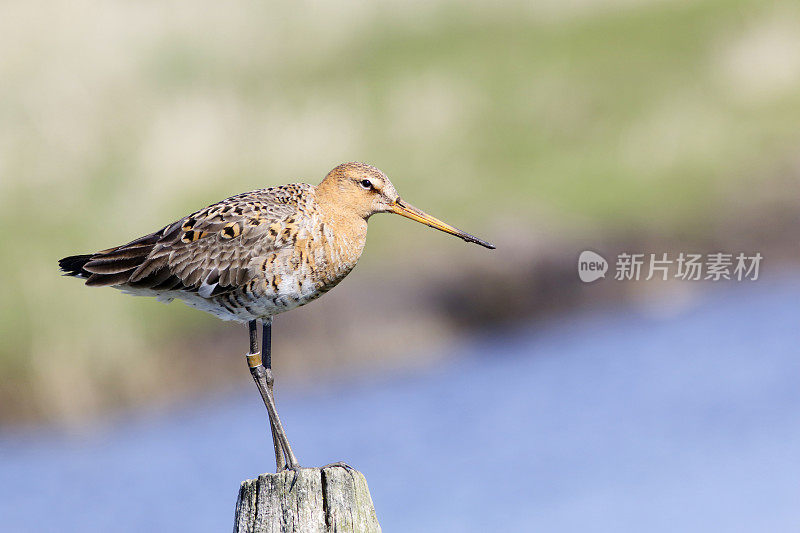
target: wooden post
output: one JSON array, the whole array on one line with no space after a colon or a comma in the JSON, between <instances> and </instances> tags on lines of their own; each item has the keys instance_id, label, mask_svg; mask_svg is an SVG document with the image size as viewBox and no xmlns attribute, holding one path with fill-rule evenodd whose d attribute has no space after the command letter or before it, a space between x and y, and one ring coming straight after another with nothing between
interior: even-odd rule
<instances>
[{"instance_id":1,"label":"wooden post","mask_svg":"<svg viewBox=\"0 0 800 533\"><path fill-rule=\"evenodd\" d=\"M333 466L322 468L303 468L295 472L291 471L263 474L256 479L242 482L237 500L234 533L372 533L381 531L376 515L365 477L358 471Z\"/></svg>"}]
</instances>

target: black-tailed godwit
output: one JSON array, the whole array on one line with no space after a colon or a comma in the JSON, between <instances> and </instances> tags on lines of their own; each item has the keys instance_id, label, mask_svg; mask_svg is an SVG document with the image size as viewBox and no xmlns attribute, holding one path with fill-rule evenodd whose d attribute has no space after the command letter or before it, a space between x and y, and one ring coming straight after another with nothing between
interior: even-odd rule
<instances>
[{"instance_id":1,"label":"black-tailed godwit","mask_svg":"<svg viewBox=\"0 0 800 533\"><path fill-rule=\"evenodd\" d=\"M376 168L363 163L352 162L336 166L319 185L291 184L242 193L199 210L150 234L123 245L91 254L71 256L60 260L59 265L66 275L85 278L87 286L110 286L135 295L154 296L165 303L177 299L222 319L248 323L251 346L246 360L268 410L278 471L299 468L275 407L270 345L272 317L316 299L339 283L356 265L365 244L368 218L377 213L395 213L491 249L493 245L447 224L419 210L402 200L385 174ZM258 350L257 320L262 322L262 351Z\"/></svg>"}]
</instances>

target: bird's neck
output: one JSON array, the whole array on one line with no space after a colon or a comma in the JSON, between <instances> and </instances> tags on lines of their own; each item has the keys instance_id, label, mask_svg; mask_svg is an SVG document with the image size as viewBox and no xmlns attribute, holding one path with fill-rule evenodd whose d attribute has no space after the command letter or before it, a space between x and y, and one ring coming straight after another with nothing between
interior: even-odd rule
<instances>
[{"instance_id":1,"label":"bird's neck","mask_svg":"<svg viewBox=\"0 0 800 533\"><path fill-rule=\"evenodd\" d=\"M316 195L320 213L320 218L328 230L325 233L332 238L341 255L354 265L360 256L365 244L367 231L367 220L356 211L347 207L336 194L337 189L328 186L327 188L325 182L316 187Z\"/></svg>"}]
</instances>

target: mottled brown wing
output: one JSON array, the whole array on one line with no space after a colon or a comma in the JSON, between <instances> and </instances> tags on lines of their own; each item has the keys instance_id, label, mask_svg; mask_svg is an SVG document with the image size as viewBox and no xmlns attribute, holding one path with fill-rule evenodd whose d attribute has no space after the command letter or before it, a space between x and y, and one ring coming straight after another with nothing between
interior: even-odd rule
<instances>
[{"instance_id":1,"label":"mottled brown wing","mask_svg":"<svg viewBox=\"0 0 800 533\"><path fill-rule=\"evenodd\" d=\"M87 285L122 285L134 288L159 291L176 290L198 291L201 296L206 297L223 293L245 284L256 275L257 269L249 268L254 260L291 243L291 235L296 233L298 204L306 190L304 186L292 185L254 191L229 198L200 210L153 233L122 246L87 256L76 256L62 260L62 268L70 274L87 277ZM65 264L78 270L77 274L65 268Z\"/></svg>"}]
</instances>

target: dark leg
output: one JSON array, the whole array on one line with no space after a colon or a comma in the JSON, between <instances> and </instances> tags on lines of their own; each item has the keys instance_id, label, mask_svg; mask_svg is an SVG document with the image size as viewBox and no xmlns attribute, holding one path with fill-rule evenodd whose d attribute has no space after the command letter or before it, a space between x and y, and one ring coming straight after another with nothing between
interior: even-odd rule
<instances>
[{"instance_id":1,"label":"dark leg","mask_svg":"<svg viewBox=\"0 0 800 533\"><path fill-rule=\"evenodd\" d=\"M267 319L264 323L264 335L263 346L265 350L267 365L262 364L262 355L257 349L257 325L255 320L249 322L250 342L250 352L247 356L248 364L253 378L257 385L269 415L278 471L288 468L295 470L299 468L299 464L290 446L276 409L273 393L274 380L271 368L271 319Z\"/></svg>"},{"instance_id":2,"label":"dark leg","mask_svg":"<svg viewBox=\"0 0 800 533\"><path fill-rule=\"evenodd\" d=\"M272 318L266 320L262 320L262 355L264 367L267 372L267 378L266 383L269 396L273 397L273 403L275 397L273 388L274 380L271 368L271 328ZM273 440L276 463L276 471L279 472L286 468L286 461L282 444L272 419L270 418L271 431Z\"/></svg>"},{"instance_id":3,"label":"dark leg","mask_svg":"<svg viewBox=\"0 0 800 533\"><path fill-rule=\"evenodd\" d=\"M255 320L249 322L250 349L247 355L248 364L250 367L251 373L260 391L262 386L257 374L262 373L255 369L262 363L262 355L268 360L267 368L271 368L271 330L269 337L265 336L262 342L262 351L260 354L257 349L257 324ZM274 423L270 416L270 425L276 461L276 471L281 472L286 466L285 458L280 440L277 435ZM269 394L274 398L272 380L267 380L266 384ZM267 336L266 328L264 332ZM264 399L265 403L268 401Z\"/></svg>"}]
</instances>

